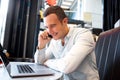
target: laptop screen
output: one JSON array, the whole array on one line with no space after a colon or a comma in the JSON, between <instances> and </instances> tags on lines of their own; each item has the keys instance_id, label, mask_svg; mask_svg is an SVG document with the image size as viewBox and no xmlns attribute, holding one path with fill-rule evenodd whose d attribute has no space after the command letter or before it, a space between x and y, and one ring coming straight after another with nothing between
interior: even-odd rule
<instances>
[{"instance_id":1,"label":"laptop screen","mask_svg":"<svg viewBox=\"0 0 120 80\"><path fill-rule=\"evenodd\" d=\"M0 55L2 59L2 61L6 67L9 63L9 61L7 57L4 53L0 51Z\"/></svg>"}]
</instances>

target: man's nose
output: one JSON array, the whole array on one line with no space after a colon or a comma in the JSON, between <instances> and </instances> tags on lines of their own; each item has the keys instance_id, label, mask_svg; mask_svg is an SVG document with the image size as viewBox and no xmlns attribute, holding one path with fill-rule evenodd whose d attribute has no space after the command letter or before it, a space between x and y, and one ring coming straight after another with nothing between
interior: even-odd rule
<instances>
[{"instance_id":1,"label":"man's nose","mask_svg":"<svg viewBox=\"0 0 120 80\"><path fill-rule=\"evenodd\" d=\"M52 34L50 33L52 33L52 29L50 28L47 29L48 33Z\"/></svg>"}]
</instances>

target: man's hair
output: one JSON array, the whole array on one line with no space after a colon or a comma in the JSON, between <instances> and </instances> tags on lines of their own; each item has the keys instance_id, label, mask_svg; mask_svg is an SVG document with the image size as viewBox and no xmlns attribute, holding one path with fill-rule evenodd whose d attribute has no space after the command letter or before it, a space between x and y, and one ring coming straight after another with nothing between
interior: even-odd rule
<instances>
[{"instance_id":1,"label":"man's hair","mask_svg":"<svg viewBox=\"0 0 120 80\"><path fill-rule=\"evenodd\" d=\"M65 18L67 17L63 9L59 6L51 6L47 8L43 14L44 18L45 17L51 14L56 14L58 19L61 21Z\"/></svg>"}]
</instances>

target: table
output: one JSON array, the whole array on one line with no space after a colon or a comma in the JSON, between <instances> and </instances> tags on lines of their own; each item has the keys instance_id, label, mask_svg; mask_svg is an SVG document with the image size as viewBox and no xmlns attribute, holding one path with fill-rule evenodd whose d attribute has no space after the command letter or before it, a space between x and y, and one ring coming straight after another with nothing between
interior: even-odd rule
<instances>
[{"instance_id":1,"label":"table","mask_svg":"<svg viewBox=\"0 0 120 80\"><path fill-rule=\"evenodd\" d=\"M8 73L5 67L3 66L1 67L0 65L0 79L3 80L62 80L62 73L58 72L54 70L52 70L56 73L54 75L48 76L44 76L30 77L26 77L22 78L24 77L20 78L11 78ZM14 64L15 63L27 63L25 62L10 62Z\"/></svg>"}]
</instances>

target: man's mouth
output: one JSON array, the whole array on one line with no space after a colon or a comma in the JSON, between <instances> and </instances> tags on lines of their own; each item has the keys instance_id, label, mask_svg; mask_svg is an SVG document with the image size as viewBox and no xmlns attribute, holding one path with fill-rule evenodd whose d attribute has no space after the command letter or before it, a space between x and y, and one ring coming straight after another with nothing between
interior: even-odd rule
<instances>
[{"instance_id":1,"label":"man's mouth","mask_svg":"<svg viewBox=\"0 0 120 80\"><path fill-rule=\"evenodd\" d=\"M55 36L59 33L55 33L53 34L51 35L54 36Z\"/></svg>"}]
</instances>

